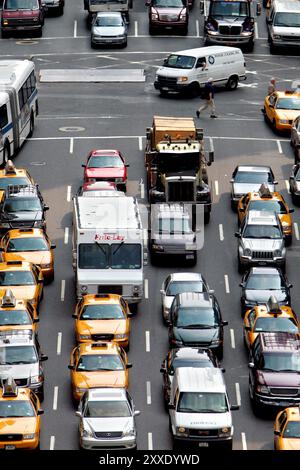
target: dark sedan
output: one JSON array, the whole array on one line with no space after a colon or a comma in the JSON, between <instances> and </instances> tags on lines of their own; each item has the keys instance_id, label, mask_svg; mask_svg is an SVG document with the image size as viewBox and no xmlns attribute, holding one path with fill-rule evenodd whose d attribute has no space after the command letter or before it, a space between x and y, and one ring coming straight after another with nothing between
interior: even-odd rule
<instances>
[{"instance_id":1,"label":"dark sedan","mask_svg":"<svg viewBox=\"0 0 300 470\"><path fill-rule=\"evenodd\" d=\"M293 166L291 175L289 179L289 184L292 201L294 204L299 205L300 203L300 164L297 164Z\"/></svg>"}]
</instances>

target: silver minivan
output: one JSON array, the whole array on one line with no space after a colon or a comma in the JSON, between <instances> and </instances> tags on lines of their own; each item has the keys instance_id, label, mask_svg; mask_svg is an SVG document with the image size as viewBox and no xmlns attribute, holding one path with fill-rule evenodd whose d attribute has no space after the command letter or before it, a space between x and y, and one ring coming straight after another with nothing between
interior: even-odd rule
<instances>
[{"instance_id":1,"label":"silver minivan","mask_svg":"<svg viewBox=\"0 0 300 470\"><path fill-rule=\"evenodd\" d=\"M273 0L268 17L266 20L268 28L268 39L270 46L270 51L271 53L275 52L278 47L300 47L300 4L299 0Z\"/></svg>"}]
</instances>

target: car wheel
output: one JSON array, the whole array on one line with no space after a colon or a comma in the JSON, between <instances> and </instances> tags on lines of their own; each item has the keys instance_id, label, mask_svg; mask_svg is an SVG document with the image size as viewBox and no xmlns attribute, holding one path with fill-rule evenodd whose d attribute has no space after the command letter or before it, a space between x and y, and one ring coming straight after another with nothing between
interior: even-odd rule
<instances>
[{"instance_id":1,"label":"car wheel","mask_svg":"<svg viewBox=\"0 0 300 470\"><path fill-rule=\"evenodd\" d=\"M151 26L149 26L149 35L154 35L155 33L155 29Z\"/></svg>"},{"instance_id":2,"label":"car wheel","mask_svg":"<svg viewBox=\"0 0 300 470\"><path fill-rule=\"evenodd\" d=\"M42 402L44 401L44 386L40 389L42 390L38 392L38 396L41 403Z\"/></svg>"},{"instance_id":3,"label":"car wheel","mask_svg":"<svg viewBox=\"0 0 300 470\"><path fill-rule=\"evenodd\" d=\"M1 33L1 37L4 39L9 37L9 32L2 29Z\"/></svg>"},{"instance_id":4,"label":"car wheel","mask_svg":"<svg viewBox=\"0 0 300 470\"><path fill-rule=\"evenodd\" d=\"M95 49L96 48L96 44L91 40L91 43L90 44L92 49Z\"/></svg>"},{"instance_id":5,"label":"car wheel","mask_svg":"<svg viewBox=\"0 0 300 470\"><path fill-rule=\"evenodd\" d=\"M31 137L32 137L34 130L34 116L32 112L30 120L30 128L28 136Z\"/></svg>"},{"instance_id":6,"label":"car wheel","mask_svg":"<svg viewBox=\"0 0 300 470\"><path fill-rule=\"evenodd\" d=\"M277 50L273 43L271 39L270 40L270 54L276 54L276 50Z\"/></svg>"},{"instance_id":7,"label":"car wheel","mask_svg":"<svg viewBox=\"0 0 300 470\"><path fill-rule=\"evenodd\" d=\"M198 83L195 82L190 85L188 90L189 94L191 97L195 97L199 96L200 92L200 88L199 83Z\"/></svg>"},{"instance_id":8,"label":"car wheel","mask_svg":"<svg viewBox=\"0 0 300 470\"><path fill-rule=\"evenodd\" d=\"M250 43L245 46L245 52L253 52L254 46L254 42L253 39Z\"/></svg>"},{"instance_id":9,"label":"car wheel","mask_svg":"<svg viewBox=\"0 0 300 470\"><path fill-rule=\"evenodd\" d=\"M168 95L168 91L164 90L161 90L160 88L160 96L162 97L166 97Z\"/></svg>"},{"instance_id":10,"label":"car wheel","mask_svg":"<svg viewBox=\"0 0 300 470\"><path fill-rule=\"evenodd\" d=\"M188 26L187 26L183 28L182 31L182 35L185 36L188 34Z\"/></svg>"},{"instance_id":11,"label":"car wheel","mask_svg":"<svg viewBox=\"0 0 300 470\"><path fill-rule=\"evenodd\" d=\"M244 268L240 260L239 255L238 257L238 272L241 274L243 274L244 270Z\"/></svg>"},{"instance_id":12,"label":"car wheel","mask_svg":"<svg viewBox=\"0 0 300 470\"><path fill-rule=\"evenodd\" d=\"M238 85L238 77L234 76L231 76L228 80L226 86L227 90L232 91L236 89Z\"/></svg>"},{"instance_id":13,"label":"car wheel","mask_svg":"<svg viewBox=\"0 0 300 470\"><path fill-rule=\"evenodd\" d=\"M204 224L208 224L210 220L210 216L211 214L212 213L208 212L204 214Z\"/></svg>"},{"instance_id":14,"label":"car wheel","mask_svg":"<svg viewBox=\"0 0 300 470\"><path fill-rule=\"evenodd\" d=\"M123 44L123 46L121 47L126 48L127 46L127 39Z\"/></svg>"}]
</instances>

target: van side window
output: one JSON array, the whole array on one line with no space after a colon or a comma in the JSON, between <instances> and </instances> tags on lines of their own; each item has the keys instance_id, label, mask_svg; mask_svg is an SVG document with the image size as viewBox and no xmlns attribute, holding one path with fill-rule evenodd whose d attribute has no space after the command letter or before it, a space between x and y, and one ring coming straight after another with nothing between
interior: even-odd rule
<instances>
[{"instance_id":1,"label":"van side window","mask_svg":"<svg viewBox=\"0 0 300 470\"><path fill-rule=\"evenodd\" d=\"M5 127L8 123L7 105L6 104L0 107L0 127L1 129Z\"/></svg>"},{"instance_id":2,"label":"van side window","mask_svg":"<svg viewBox=\"0 0 300 470\"><path fill-rule=\"evenodd\" d=\"M198 58L196 65L196 68L202 68L204 70L206 67L206 58L204 57L200 57L202 58Z\"/></svg>"}]
</instances>

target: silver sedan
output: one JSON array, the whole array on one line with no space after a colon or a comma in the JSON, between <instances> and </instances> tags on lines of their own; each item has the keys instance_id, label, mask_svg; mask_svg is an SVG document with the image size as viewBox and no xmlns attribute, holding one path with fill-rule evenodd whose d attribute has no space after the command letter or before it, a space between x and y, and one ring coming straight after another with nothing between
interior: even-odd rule
<instances>
[{"instance_id":1,"label":"silver sedan","mask_svg":"<svg viewBox=\"0 0 300 470\"><path fill-rule=\"evenodd\" d=\"M121 13L119 12L108 12L110 13L99 12L95 18L92 24L91 31L91 47L95 47L98 45L120 45L126 48L127 44L127 25Z\"/></svg>"}]
</instances>

